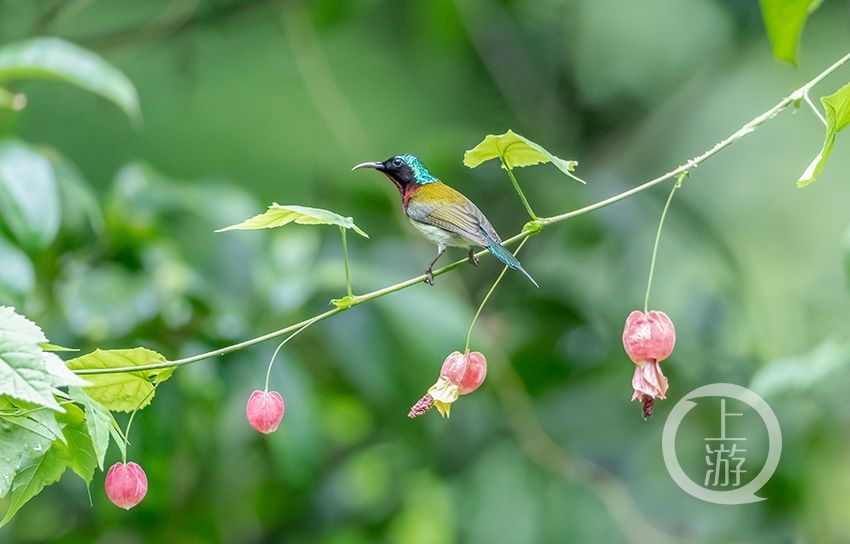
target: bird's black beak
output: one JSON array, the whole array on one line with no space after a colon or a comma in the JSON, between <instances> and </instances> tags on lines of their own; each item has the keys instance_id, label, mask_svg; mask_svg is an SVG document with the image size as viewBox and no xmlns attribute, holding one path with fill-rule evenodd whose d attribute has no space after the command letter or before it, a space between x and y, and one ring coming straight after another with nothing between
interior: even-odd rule
<instances>
[{"instance_id":1,"label":"bird's black beak","mask_svg":"<svg viewBox=\"0 0 850 544\"><path fill-rule=\"evenodd\" d=\"M385 165L381 162L365 162L357 165L352 168L352 171L359 169L364 169L368 168L372 169L383 170Z\"/></svg>"}]
</instances>

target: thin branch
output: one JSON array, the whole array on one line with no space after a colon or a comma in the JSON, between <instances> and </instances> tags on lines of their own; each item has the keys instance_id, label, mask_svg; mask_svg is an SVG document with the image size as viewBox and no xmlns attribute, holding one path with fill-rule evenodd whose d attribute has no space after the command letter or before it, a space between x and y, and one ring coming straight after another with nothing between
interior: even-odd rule
<instances>
[{"instance_id":1,"label":"thin branch","mask_svg":"<svg viewBox=\"0 0 850 544\"><path fill-rule=\"evenodd\" d=\"M825 126L827 126L827 122L823 115L813 102L809 95L807 91L804 95L804 99L809 106L815 114Z\"/></svg>"},{"instance_id":2,"label":"thin branch","mask_svg":"<svg viewBox=\"0 0 850 544\"><path fill-rule=\"evenodd\" d=\"M548 226L579 216L615 203L663 182L677 177L698 166L722 150L750 134L766 121L772 118L797 100L801 98L813 87L850 60L850 52L818 75L768 110L747 123L731 135L700 155L675 169L635 187L587 206L562 214L540 219L527 224L522 231L502 243L506 245L511 245L537 233ZM332 309L305 320L270 333L219 349L182 359L141 366L103 369L84 369L75 371L79 375L130 372L176 367L234 352L294 331L309 322L327 319L350 308L424 282L425 274L407 280L363 295L355 296L350 304ZM468 259L461 259L433 272L434 276L442 275L466 263ZM489 253L486 249L475 254L478 258Z\"/></svg>"}]
</instances>

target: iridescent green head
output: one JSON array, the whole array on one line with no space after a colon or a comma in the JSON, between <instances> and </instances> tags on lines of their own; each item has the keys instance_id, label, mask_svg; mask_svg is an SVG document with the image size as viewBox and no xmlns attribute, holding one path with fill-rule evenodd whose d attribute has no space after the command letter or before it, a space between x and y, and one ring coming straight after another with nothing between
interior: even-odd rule
<instances>
[{"instance_id":1,"label":"iridescent green head","mask_svg":"<svg viewBox=\"0 0 850 544\"><path fill-rule=\"evenodd\" d=\"M412 184L423 185L440 181L430 173L419 158L412 154L400 154L389 158L382 162L370 162L357 165L352 169L369 168L373 168L383 173L403 192L405 188Z\"/></svg>"}]
</instances>

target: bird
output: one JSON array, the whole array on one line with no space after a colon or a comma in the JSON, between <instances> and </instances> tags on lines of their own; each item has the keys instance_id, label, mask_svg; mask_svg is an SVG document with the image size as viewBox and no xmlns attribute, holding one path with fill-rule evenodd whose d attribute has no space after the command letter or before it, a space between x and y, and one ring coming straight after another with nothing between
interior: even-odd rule
<instances>
[{"instance_id":1,"label":"bird","mask_svg":"<svg viewBox=\"0 0 850 544\"><path fill-rule=\"evenodd\" d=\"M412 225L437 247L437 255L425 270L426 283L433 285L433 267L448 247L469 248L468 258L470 263L477 266L479 260L475 254L475 247L485 248L505 265L520 272L538 288L537 283L511 252L501 244L501 239L489 221L476 205L460 192L445 184L429 172L418 156L411 154L398 154L380 162L364 162L353 167L352 171L360 169L374 169L384 174L400 191L402 208Z\"/></svg>"}]
</instances>

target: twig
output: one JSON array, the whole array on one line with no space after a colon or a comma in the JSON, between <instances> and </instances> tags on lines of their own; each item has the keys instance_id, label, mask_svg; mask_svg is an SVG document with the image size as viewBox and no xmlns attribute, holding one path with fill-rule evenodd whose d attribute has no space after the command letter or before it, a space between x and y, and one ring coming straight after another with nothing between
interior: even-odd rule
<instances>
[{"instance_id":1,"label":"twig","mask_svg":"<svg viewBox=\"0 0 850 544\"><path fill-rule=\"evenodd\" d=\"M502 243L508 245L516 243L542 230L548 226L579 216L615 203L668 180L675 178L696 167L722 150L750 134L766 121L772 118L797 100L801 99L809 90L850 60L850 53L848 53L804 85L780 101L771 108L747 123L731 135L708 150L675 169L635 187L587 206L562 214L540 219L526 226L522 231ZM349 305L332 309L300 322L267 334L215 350L190 357L167 362L139 366L102 369L84 369L75 371L79 375L130 372L176 367L234 352L294 331L309 322L324 320L352 307L422 283L425 279L425 274L407 280L363 295L355 296ZM442 275L466 263L468 259L461 259L433 272L434 276ZM488 254L488 250L482 250L475 255L479 257Z\"/></svg>"}]
</instances>

